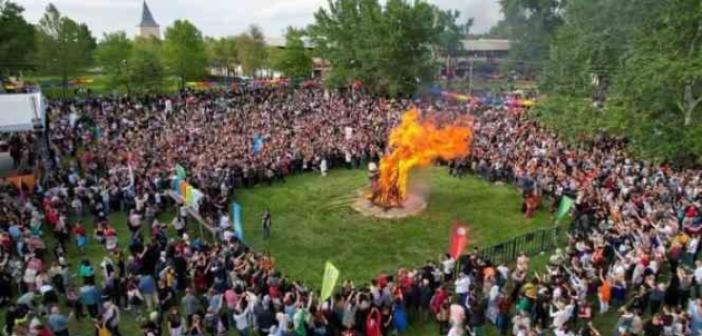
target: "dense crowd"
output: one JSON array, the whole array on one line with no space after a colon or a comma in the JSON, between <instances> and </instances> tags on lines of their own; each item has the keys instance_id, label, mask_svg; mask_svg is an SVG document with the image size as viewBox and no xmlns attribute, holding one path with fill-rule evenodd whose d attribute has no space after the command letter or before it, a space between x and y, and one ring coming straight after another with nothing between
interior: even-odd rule
<instances>
[{"instance_id":1,"label":"dense crowd","mask_svg":"<svg viewBox=\"0 0 702 336\"><path fill-rule=\"evenodd\" d=\"M611 309L619 309L615 330L600 330L615 335L694 335L702 331L702 301L698 298L702 275L702 264L697 259L700 217L700 172L647 163L627 156L624 141L602 136L574 147L523 116L502 108L483 109L477 114L471 156L451 164L493 180L514 183L525 192L525 200L550 200L555 205L564 194L576 199L573 229L568 246L551 256L546 270L533 270L525 253L512 264L495 264L474 250L463 257L456 270L456 260L444 255L419 267L380 275L366 284L344 282L332 298L323 301L305 285L283 277L270 258L247 248L227 229L211 243L193 237L186 212L179 211L171 223L160 223L157 216L174 202L167 196L176 163L187 169L188 181L205 192L201 213L220 228L228 229L227 200L241 187L284 180L291 173L346 165L354 167L376 160L383 152L387 133L410 103L314 90L295 91L261 90L244 94L200 93L138 100L103 98L50 104L50 151L53 164L45 181L30 191L6 186L0 194L0 303L5 313L4 332L10 335L69 335L70 319L94 318L98 336L119 335L124 310L137 310L144 335L258 335L390 335L406 331L410 321L437 321L439 335L483 335L489 323L505 334L520 336L545 334L549 329L557 335L599 335L590 322ZM420 103L427 113L439 112L438 120L469 112L467 108L440 102ZM105 258L93 266L85 252L97 244ZM110 223L109 213L126 211L126 223ZM69 263L68 253L86 255L79 265ZM117 236L119 226L129 227L130 236ZM167 234L169 224L179 235L174 237Z\"/></svg>"}]
</instances>

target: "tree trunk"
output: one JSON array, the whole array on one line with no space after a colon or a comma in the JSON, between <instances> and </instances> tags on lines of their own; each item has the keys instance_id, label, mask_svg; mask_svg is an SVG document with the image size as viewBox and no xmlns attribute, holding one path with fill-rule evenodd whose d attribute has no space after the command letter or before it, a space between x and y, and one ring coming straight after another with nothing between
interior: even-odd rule
<instances>
[{"instance_id":1,"label":"tree trunk","mask_svg":"<svg viewBox=\"0 0 702 336\"><path fill-rule=\"evenodd\" d=\"M678 107L683 114L684 118L684 126L688 127L692 124L693 114L694 111L702 100L702 96L695 98L693 95L693 86L694 82L689 82L684 88L684 93L681 101L678 102Z\"/></svg>"}]
</instances>

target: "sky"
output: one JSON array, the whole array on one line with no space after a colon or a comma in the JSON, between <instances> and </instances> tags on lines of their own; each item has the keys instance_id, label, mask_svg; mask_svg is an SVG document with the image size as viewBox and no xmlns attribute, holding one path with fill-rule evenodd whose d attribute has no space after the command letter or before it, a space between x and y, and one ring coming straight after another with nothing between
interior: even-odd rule
<instances>
[{"instance_id":1,"label":"sky","mask_svg":"<svg viewBox=\"0 0 702 336\"><path fill-rule=\"evenodd\" d=\"M273 37L282 37L287 26L303 27L313 22L313 13L321 6L326 4L328 0L146 0L156 22L161 26L161 31L178 19L187 19L197 26L206 36L218 37L238 34L254 23L261 26L266 36ZM61 13L79 22L87 24L95 36L99 38L106 32L123 30L130 36L134 35L141 16L142 0L13 0L25 8L25 18L32 23L38 22L49 2L53 2ZM443 9L455 9L461 11L461 22L470 17L474 17L473 33L484 33L501 18L498 0L428 0Z\"/></svg>"}]
</instances>

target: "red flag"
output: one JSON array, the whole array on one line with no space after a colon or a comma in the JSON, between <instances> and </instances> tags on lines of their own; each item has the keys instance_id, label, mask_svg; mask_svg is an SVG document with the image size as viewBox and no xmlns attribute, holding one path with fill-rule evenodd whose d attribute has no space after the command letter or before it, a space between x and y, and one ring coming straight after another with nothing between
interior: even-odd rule
<instances>
[{"instance_id":1,"label":"red flag","mask_svg":"<svg viewBox=\"0 0 702 336\"><path fill-rule=\"evenodd\" d=\"M467 225L457 220L452 225L450 240L449 253L455 260L459 257L465 249L468 244L468 229Z\"/></svg>"}]
</instances>

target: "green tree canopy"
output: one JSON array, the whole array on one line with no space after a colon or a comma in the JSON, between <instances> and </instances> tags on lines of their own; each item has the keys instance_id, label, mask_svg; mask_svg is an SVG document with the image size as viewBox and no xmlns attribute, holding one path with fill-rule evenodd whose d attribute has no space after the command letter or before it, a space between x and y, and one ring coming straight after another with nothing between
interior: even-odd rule
<instances>
[{"instance_id":1,"label":"green tree canopy","mask_svg":"<svg viewBox=\"0 0 702 336\"><path fill-rule=\"evenodd\" d=\"M13 73L23 69L32 68L30 56L35 50L35 37L33 26L26 21L22 16L23 8L15 3L10 1L0 0L0 74L7 73Z\"/></svg>"},{"instance_id":2,"label":"green tree canopy","mask_svg":"<svg viewBox=\"0 0 702 336\"><path fill-rule=\"evenodd\" d=\"M280 71L286 76L295 79L303 79L309 77L312 71L312 59L303 41L304 31L292 27L288 27L286 35L286 44L284 49L275 54L272 58L272 65L273 69Z\"/></svg>"},{"instance_id":3,"label":"green tree canopy","mask_svg":"<svg viewBox=\"0 0 702 336\"><path fill-rule=\"evenodd\" d=\"M67 17L61 15L53 4L49 4L37 27L37 51L36 56L38 65L43 74L60 76L65 90L67 86L69 78L77 75L91 64L91 55L97 44L86 24L79 24Z\"/></svg>"},{"instance_id":4,"label":"green tree canopy","mask_svg":"<svg viewBox=\"0 0 702 336\"><path fill-rule=\"evenodd\" d=\"M681 159L702 157L702 86L702 4L698 1L672 0L666 2L655 17L637 31L633 39L629 57L624 61L620 72L615 79L612 95L618 100L620 111L629 122L636 123L636 140L645 145L644 147L657 157L665 157L672 154Z\"/></svg>"},{"instance_id":5,"label":"green tree canopy","mask_svg":"<svg viewBox=\"0 0 702 336\"><path fill-rule=\"evenodd\" d=\"M470 28L473 23L473 19L469 18L465 23L459 23L460 12L456 10L444 10L446 11L436 10L436 17L439 30L438 35L436 40L436 44L439 50L440 54L450 57L456 57L459 53L463 51L463 40L468 36Z\"/></svg>"},{"instance_id":6,"label":"green tree canopy","mask_svg":"<svg viewBox=\"0 0 702 336\"><path fill-rule=\"evenodd\" d=\"M236 36L235 39L238 52L238 58L244 73L255 78L256 73L266 65L268 56L265 43L265 39L261 29L255 25L251 25L248 31Z\"/></svg>"},{"instance_id":7,"label":"green tree canopy","mask_svg":"<svg viewBox=\"0 0 702 336\"><path fill-rule=\"evenodd\" d=\"M206 74L207 58L203 36L197 28L187 20L176 20L174 24L166 29L165 34L162 51L165 64L170 72L180 78L180 85L181 89L185 87L185 81L201 79Z\"/></svg>"},{"instance_id":8,"label":"green tree canopy","mask_svg":"<svg viewBox=\"0 0 702 336\"><path fill-rule=\"evenodd\" d=\"M702 4L698 1L676 0L667 1L645 0L570 0L560 13L564 24L557 29L549 47L550 53L543 70L540 88L547 96L539 103L535 114L548 125L568 134L592 134L602 130L625 136L631 140L631 148L654 160L675 160L681 163L690 163L702 159L702 54Z\"/></svg>"},{"instance_id":9,"label":"green tree canopy","mask_svg":"<svg viewBox=\"0 0 702 336\"><path fill-rule=\"evenodd\" d=\"M210 64L216 67L224 69L228 75L232 74L239 63L238 58L238 54L235 37L231 37L213 38L209 37L205 39L205 44L209 61Z\"/></svg>"},{"instance_id":10,"label":"green tree canopy","mask_svg":"<svg viewBox=\"0 0 702 336\"><path fill-rule=\"evenodd\" d=\"M109 79L111 85L115 87L120 86L124 86L129 92L129 85L127 69L128 62L132 51L132 41L127 38L125 32L120 31L113 33L105 33L102 40L98 45L95 51L95 56L96 64L100 66Z\"/></svg>"},{"instance_id":11,"label":"green tree canopy","mask_svg":"<svg viewBox=\"0 0 702 336\"><path fill-rule=\"evenodd\" d=\"M127 81L130 85L130 89L139 92L143 92L158 91L162 90L165 76L165 70L160 57L160 41L156 39L137 39L134 43L131 53L127 63Z\"/></svg>"},{"instance_id":12,"label":"green tree canopy","mask_svg":"<svg viewBox=\"0 0 702 336\"><path fill-rule=\"evenodd\" d=\"M536 75L540 74L549 55L552 40L557 28L563 24L562 11L568 1L564 0L500 0L505 23L497 23L501 34L506 34L511 41L509 57L507 65L508 69L516 69L527 75Z\"/></svg>"},{"instance_id":13,"label":"green tree canopy","mask_svg":"<svg viewBox=\"0 0 702 336\"><path fill-rule=\"evenodd\" d=\"M412 2L401 0L388 0L383 7L377 0L330 0L327 8L320 8L315 14L315 23L309 27L308 31L319 55L330 63L331 69L327 78L327 83L333 86L342 86L351 84L354 80L361 80L365 87L378 94L396 95L413 93L418 83L432 79L438 68L432 57L432 46L443 29L435 19L436 7L422 1Z\"/></svg>"}]
</instances>

